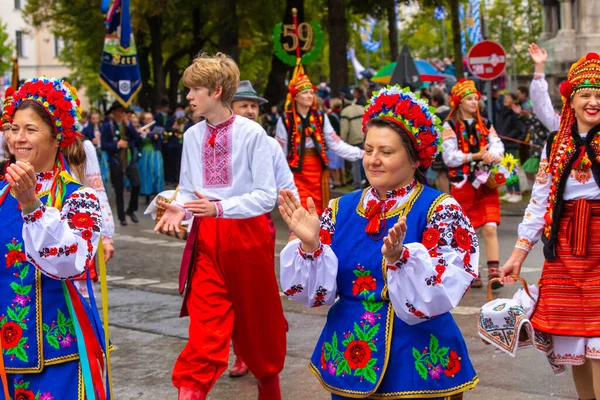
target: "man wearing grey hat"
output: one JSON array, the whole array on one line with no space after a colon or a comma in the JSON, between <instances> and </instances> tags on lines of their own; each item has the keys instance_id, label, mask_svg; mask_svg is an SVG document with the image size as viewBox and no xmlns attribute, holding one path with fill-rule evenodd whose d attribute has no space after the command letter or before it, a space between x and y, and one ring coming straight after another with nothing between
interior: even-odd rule
<instances>
[{"instance_id":1,"label":"man wearing grey hat","mask_svg":"<svg viewBox=\"0 0 600 400\"><path fill-rule=\"evenodd\" d=\"M259 97L257 93L253 88L251 82L247 80L244 80L239 83L238 89L232 100L232 110L235 114L249 119L256 122L259 112L259 106L268 103L266 99ZM281 147L277 141L272 137L268 137L269 148L272 156L277 193L282 189L290 189L298 199L300 199L294 181L293 176ZM236 360L229 372L230 377L240 377L248 374L248 368L239 354L234 341L234 352L236 356ZM271 230L271 234L275 237L275 227L268 213Z\"/></svg>"}]
</instances>

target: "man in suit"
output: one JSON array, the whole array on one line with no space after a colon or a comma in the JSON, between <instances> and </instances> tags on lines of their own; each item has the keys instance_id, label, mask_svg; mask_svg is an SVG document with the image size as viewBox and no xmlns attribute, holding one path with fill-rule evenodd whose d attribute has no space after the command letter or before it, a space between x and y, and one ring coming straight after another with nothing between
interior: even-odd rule
<instances>
[{"instance_id":1,"label":"man in suit","mask_svg":"<svg viewBox=\"0 0 600 400\"><path fill-rule=\"evenodd\" d=\"M134 212L138 210L138 199L140 192L140 181L139 172L136 164L139 156L139 144L140 138L139 134L131 125L128 119L125 108L118 102L114 102L108 112L109 118L102 126L101 131L101 143L102 149L107 153L108 157L111 179L115 192L118 217L121 225L127 225L126 216L127 214L134 223L140 222ZM124 180L126 176L128 178L131 186L131 196L127 210L124 209Z\"/></svg>"}]
</instances>

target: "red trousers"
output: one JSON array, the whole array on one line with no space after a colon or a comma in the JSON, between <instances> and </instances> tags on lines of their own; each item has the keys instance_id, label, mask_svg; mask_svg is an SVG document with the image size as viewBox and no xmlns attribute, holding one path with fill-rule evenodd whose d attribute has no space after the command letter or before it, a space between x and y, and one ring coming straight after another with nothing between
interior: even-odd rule
<instances>
[{"instance_id":1,"label":"red trousers","mask_svg":"<svg viewBox=\"0 0 600 400\"><path fill-rule=\"evenodd\" d=\"M236 344L237 350L257 379L278 374L283 368L286 351L286 340L285 321L274 270L274 245L265 215L247 219L229 219L203 218L200 224L196 245L197 255L189 294L186 299L190 318L189 340L176 362L173 373L173 384L178 388L189 388L207 393L227 368L231 338Z\"/></svg>"}]
</instances>

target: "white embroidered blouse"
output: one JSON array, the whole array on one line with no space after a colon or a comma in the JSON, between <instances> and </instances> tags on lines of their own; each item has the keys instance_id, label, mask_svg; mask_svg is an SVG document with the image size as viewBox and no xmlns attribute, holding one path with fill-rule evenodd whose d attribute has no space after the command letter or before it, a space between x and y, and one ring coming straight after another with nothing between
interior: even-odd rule
<instances>
[{"instance_id":1,"label":"white embroidered blouse","mask_svg":"<svg viewBox=\"0 0 600 400\"><path fill-rule=\"evenodd\" d=\"M447 312L456 307L478 274L479 248L477 237L474 230L458 204L453 198L447 198L440 203L425 229L422 242L404 243L404 255L393 265L389 265L387 273L389 296L398 318L409 324L416 324L434 316ZM302 303L308 307L314 307L318 287L327 289L324 304L331 305L335 302L337 287L338 258L330 246L322 243L314 253L304 253L300 247L300 240L296 239L290 242L282 251L280 257L280 273L281 287L291 299ZM414 181L409 186L388 192L386 198L390 210L400 207L407 202L416 185ZM335 224L332 218L331 203L321 216L321 229L327 231L332 238L335 234ZM364 197L364 207L371 200L380 200L377 193L372 187ZM305 289L300 292L292 290L300 285ZM406 305L412 305L412 309Z\"/></svg>"},{"instance_id":2,"label":"white embroidered blouse","mask_svg":"<svg viewBox=\"0 0 600 400\"><path fill-rule=\"evenodd\" d=\"M197 199L193 192L196 191L215 203L218 217L242 219L261 215L271 211L275 205L277 196L272 154L265 131L258 123L232 113L230 118L214 126L202 121L185 131L179 186L180 194L174 203L181 206L187 201Z\"/></svg>"},{"instance_id":3,"label":"white embroidered blouse","mask_svg":"<svg viewBox=\"0 0 600 400\"><path fill-rule=\"evenodd\" d=\"M558 131L560 124L560 115L555 112L548 90L548 84L545 78L545 74L534 73L534 78L531 82L530 87L530 97L534 113L542 124L551 132Z\"/></svg>"},{"instance_id":4,"label":"white embroidered blouse","mask_svg":"<svg viewBox=\"0 0 600 400\"><path fill-rule=\"evenodd\" d=\"M444 122L443 127L444 129L442 134L443 140L443 150L442 154L444 162L448 167L454 168L459 167L468 162L472 161L467 154L461 151L458 147L458 142L456 134L448 122ZM488 150L493 155L498 163L502 158L504 153L504 146L493 126L491 126L488 138L490 146ZM473 123L474 119L466 119L466 121L469 125Z\"/></svg>"},{"instance_id":5,"label":"white embroidered blouse","mask_svg":"<svg viewBox=\"0 0 600 400\"><path fill-rule=\"evenodd\" d=\"M530 251L539 240L542 235L545 222L544 218L548 205L548 198L552 181L552 174L545 171L548 165L548 160L545 146L542 152L539 170L532 191L531 199L525 211L524 217L518 229L518 239L516 247L525 250ZM589 200L600 200L600 189L593 176L591 169L581 171L577 171L573 169L567 180L563 196L564 200L573 200L582 198ZM585 133L580 135L583 139L586 135Z\"/></svg>"},{"instance_id":6,"label":"white embroidered blouse","mask_svg":"<svg viewBox=\"0 0 600 400\"><path fill-rule=\"evenodd\" d=\"M337 135L331 124L327 115L324 115L323 128L323 134L327 148L344 159L350 161L356 161L362 159L364 154L364 151L358 147L347 144ZM276 126L276 139L280 144L285 154L288 154L288 133L282 118L284 117L280 117ZM306 138L305 148L314 148L315 146L311 138Z\"/></svg>"},{"instance_id":7,"label":"white embroidered blouse","mask_svg":"<svg viewBox=\"0 0 600 400\"><path fill-rule=\"evenodd\" d=\"M73 193L65 199L61 211L53 207L42 205L30 213L23 216L24 222L22 232L25 251L29 262L46 275L58 279L65 279L77 277L83 274L93 261L98 245L102 223L102 219L99 201L95 191L86 187ZM36 193L42 193L51 190L53 176L53 172L37 173L37 180Z\"/></svg>"}]
</instances>

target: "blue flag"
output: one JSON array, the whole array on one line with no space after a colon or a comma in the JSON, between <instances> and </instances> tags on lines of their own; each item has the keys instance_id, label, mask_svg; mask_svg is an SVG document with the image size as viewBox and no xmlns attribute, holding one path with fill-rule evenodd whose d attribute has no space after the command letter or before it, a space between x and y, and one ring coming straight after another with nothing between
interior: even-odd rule
<instances>
[{"instance_id":1,"label":"blue flag","mask_svg":"<svg viewBox=\"0 0 600 400\"><path fill-rule=\"evenodd\" d=\"M128 107L142 88L142 84L138 61L137 52L132 31L130 13L129 0L115 0L107 15L105 39L101 62L99 79L102 84L124 107Z\"/></svg>"},{"instance_id":2,"label":"blue flag","mask_svg":"<svg viewBox=\"0 0 600 400\"><path fill-rule=\"evenodd\" d=\"M469 0L468 6L467 19L467 33L470 41L472 45L476 44L483 40L482 35L481 29L480 10L480 0Z\"/></svg>"},{"instance_id":3,"label":"blue flag","mask_svg":"<svg viewBox=\"0 0 600 400\"><path fill-rule=\"evenodd\" d=\"M434 14L434 18L437 20L443 20L445 17L445 10L443 6L439 6L435 8Z\"/></svg>"},{"instance_id":4,"label":"blue flag","mask_svg":"<svg viewBox=\"0 0 600 400\"><path fill-rule=\"evenodd\" d=\"M361 21L361 26L359 27L359 31L361 42L365 48L369 52L375 52L379 49L380 45L380 41L372 41L372 35L374 31L377 19L370 17L366 20Z\"/></svg>"},{"instance_id":5,"label":"blue flag","mask_svg":"<svg viewBox=\"0 0 600 400\"><path fill-rule=\"evenodd\" d=\"M459 7L459 21L461 25L460 33L461 45L461 51L463 55L466 54L467 50L467 46L465 34L463 26L464 25L465 15L464 4L461 3Z\"/></svg>"}]
</instances>

